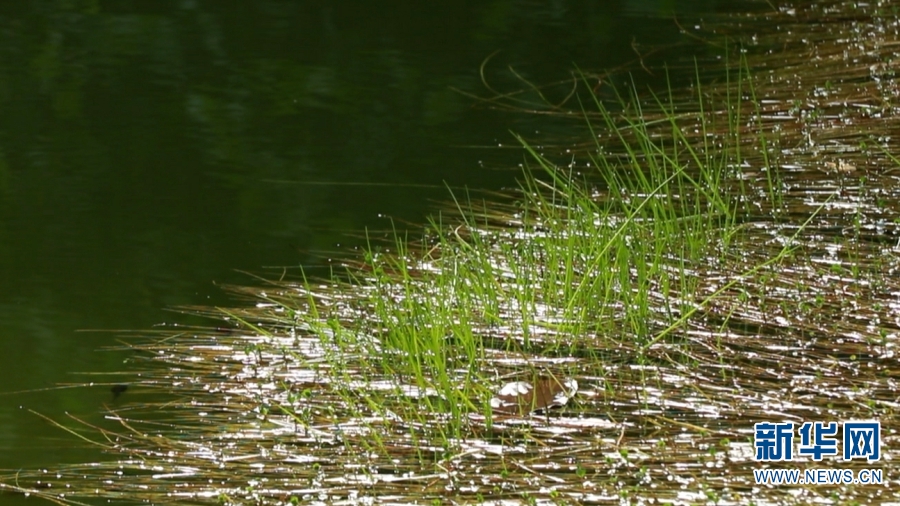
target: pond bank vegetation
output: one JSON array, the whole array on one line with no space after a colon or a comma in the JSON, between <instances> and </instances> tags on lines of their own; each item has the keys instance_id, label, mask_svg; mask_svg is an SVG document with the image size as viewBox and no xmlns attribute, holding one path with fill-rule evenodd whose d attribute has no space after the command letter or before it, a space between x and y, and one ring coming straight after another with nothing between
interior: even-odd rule
<instances>
[{"instance_id":1,"label":"pond bank vegetation","mask_svg":"<svg viewBox=\"0 0 900 506\"><path fill-rule=\"evenodd\" d=\"M185 307L216 321L208 328L185 328L132 340L138 366L122 375L122 402L108 415L120 424L115 431L85 424L64 425L108 452L110 460L3 476L3 488L65 504L90 504L94 498L161 504L526 504L661 503L684 504L841 504L900 500L899 476L890 463L896 454L900 267L897 133L900 127L894 47L900 42L896 2L880 2L866 12L849 3L817 2L724 20L714 30L744 34L743 45L709 46L727 62L717 75L704 68L689 87L649 92L603 84L611 102L594 93L603 76L577 72L568 110L546 107L555 122L577 117L586 141L517 138L523 146L525 175L518 193L487 202L460 195L416 237L373 238L366 253L346 260L330 279L260 280L259 287L229 287L245 304L233 308ZM883 468L884 486L764 486L754 482L753 423L842 420L880 420L883 461L801 460L772 468ZM493 105L523 107L503 96L490 98Z\"/></svg>"}]
</instances>

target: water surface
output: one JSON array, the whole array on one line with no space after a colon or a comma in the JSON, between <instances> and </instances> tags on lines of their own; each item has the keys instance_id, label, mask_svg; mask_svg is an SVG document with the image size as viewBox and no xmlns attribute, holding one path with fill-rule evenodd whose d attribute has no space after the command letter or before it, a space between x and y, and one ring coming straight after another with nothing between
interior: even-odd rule
<instances>
[{"instance_id":1,"label":"water surface","mask_svg":"<svg viewBox=\"0 0 900 506\"><path fill-rule=\"evenodd\" d=\"M123 332L79 332L85 329L145 329L164 322L199 323L164 309L181 304L228 304L216 283L253 283L240 269L277 277L283 270L322 265L322 256L361 242L347 234L389 228L391 218L417 223L453 188L497 189L514 186L521 154L490 148L514 143L509 131L536 132L542 129L541 118L493 110L465 94L488 95L478 68L493 54L483 74L498 89L521 89L509 69L537 83L570 79L572 67L607 70L635 61L638 50L682 41L665 2L459 2L410 8L407 2L330 2L319 4L266 0L239 2L185 0L113 2L9 2L0 7L0 322L0 390L7 392L89 381L104 384L91 389L49 391L0 397L0 468L19 468L93 459L94 452L26 410L32 409L61 420L66 412L102 424L96 412L105 404L127 403L134 392L111 393L114 376L76 374L127 370L127 353L96 351L117 344ZM722 2L692 2L698 12L714 12Z\"/></svg>"}]
</instances>

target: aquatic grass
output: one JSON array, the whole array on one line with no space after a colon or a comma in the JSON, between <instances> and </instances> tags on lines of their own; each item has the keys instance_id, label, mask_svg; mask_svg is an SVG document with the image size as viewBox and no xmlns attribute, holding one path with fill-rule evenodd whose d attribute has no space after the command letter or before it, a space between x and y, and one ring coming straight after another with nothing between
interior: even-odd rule
<instances>
[{"instance_id":1,"label":"aquatic grass","mask_svg":"<svg viewBox=\"0 0 900 506\"><path fill-rule=\"evenodd\" d=\"M637 117L625 127L637 140L627 158L632 177L611 176L607 186L627 189L618 199L599 200L558 173L556 168L524 143L525 149L554 182L549 194L538 189L543 184L529 176L525 181L533 190L522 206L533 213L519 230L492 226L458 204L459 224L445 230L433 230L439 239L426 258L413 258L405 239L395 239L390 255L370 246L361 269L347 273L352 286L362 287L363 297L352 301L353 309L367 314L349 329L343 323L354 319L338 313L323 315L325 295L308 300L314 310L283 306L303 329L317 329L327 320L335 356L345 357L363 353L378 366L371 372L395 382L394 390L406 390L406 400L425 398L430 407L443 407L450 412L444 436L459 436L470 423L467 414L483 412L490 421L485 384L491 379L480 371L489 352L505 353L517 367L548 367L533 359L514 359L539 352L551 358L561 351L571 356L574 349L595 357L604 348L595 344L599 321L623 321L615 311L622 308L636 344L651 338L652 326L667 328L649 309L652 302L645 296L661 277L667 280L672 273L660 269L673 246L691 236L683 230L707 210L671 204L673 193L662 191L685 172L665 153L665 145L657 145ZM386 413L384 399L355 384L343 390L345 402L362 400L369 411ZM689 176L678 197L706 190ZM621 169L618 165L595 156L594 164L612 175ZM680 262L691 264L701 260L680 254ZM343 371L342 364L334 363L331 371ZM434 410L421 412L427 422ZM303 291L310 295L314 290L307 284ZM336 338L349 333L347 341ZM621 333L623 328L606 330Z\"/></svg>"},{"instance_id":2,"label":"aquatic grass","mask_svg":"<svg viewBox=\"0 0 900 506\"><path fill-rule=\"evenodd\" d=\"M645 296L662 286L668 292L673 259L680 263L674 267L682 284L694 278L685 274L685 266L694 264L714 253L710 245L722 249L732 233L735 213L731 201L737 201L731 193L723 193L720 184L733 171L726 163L730 147L724 144L716 146L721 153L720 166L705 166L712 158L700 154L706 146L693 147L677 123L675 113L656 99L664 118L650 123L642 119L640 108L636 109L634 117L621 116L615 119L605 106L593 97L607 130L616 133L623 156L605 155L606 147L599 144L589 158L611 194L601 202L559 174L554 166L520 140L543 171L552 174L552 198L562 196L562 203L540 199L533 207L540 210L551 210L557 206L570 211L564 218L571 232L568 237L567 250L594 259L586 267L575 292L564 296L566 308L609 307L616 297L623 307L636 309L627 312L626 320L631 322L633 335L649 339L647 323L654 318L649 312L650 302ZM566 266L565 275L570 278L576 259L548 256L549 264ZM670 123L672 134L662 137L652 128L664 122ZM573 227L572 213L593 220L585 226ZM592 320L583 313L565 317L566 321L583 322ZM700 113L698 122L706 132L705 114ZM688 170L691 163L701 179L694 179ZM596 140L600 137L589 122L591 137ZM634 283L631 271L637 272L635 289L626 289ZM692 293L690 287L681 285L681 293ZM620 98L622 111L628 111L628 105ZM620 223L617 227L608 226L614 218ZM541 219L546 221L557 218L546 214ZM633 94L630 102L638 102L638 97ZM616 279L617 273L625 273L624 278ZM607 297L596 299L598 293L602 293ZM535 188L529 188L532 194L538 193Z\"/></svg>"},{"instance_id":3,"label":"aquatic grass","mask_svg":"<svg viewBox=\"0 0 900 506\"><path fill-rule=\"evenodd\" d=\"M701 256L675 255L681 263L676 271L654 270L665 261L671 245L691 237L679 227L700 222L706 244L721 245L709 239L711 233L734 234L728 227L711 228L708 221L685 219L706 214L708 208L694 209L669 204L655 205L664 187L683 173L683 165L672 174L673 159L651 141L651 136L637 120L626 126L631 134L638 132L637 148L630 150L630 167L639 171L633 180L608 180L608 187L629 188L629 197L621 193L619 203L607 198L605 207L572 181L560 176L556 168L523 142L527 151L552 180L549 193L537 190L547 186L535 179L526 179L532 199L524 205L533 215L523 215L522 226L515 234L527 238L528 249L539 251L537 263L523 262L507 229L493 230L488 223L478 223L474 214L459 207L461 224L438 234L440 247L429 248L429 254L440 250L440 265L428 257L413 276L404 242L398 242L384 264L377 262L378 256L370 248L364 277L356 278L356 284L374 286L374 298L367 303L378 326L366 330L380 337L377 342L396 352L383 367L391 375L394 366L406 364L418 390L432 390L451 411L451 427L460 427L461 417L478 406L471 400L473 392L441 371L448 371L445 353L460 341L466 349L482 351L465 355L462 368L471 374L475 357L484 358L485 352L473 338L479 323L489 332L503 320L520 327L505 326L494 342L503 343L503 351L535 352L535 340L544 345L540 350L558 352L582 336L597 336L596 327L585 327L585 323L605 319L588 317L586 309L625 308L633 327L625 333L652 344L674 329L657 319L657 327L665 330L651 338L647 322L654 322L646 299L637 302L628 296L649 293L648 273L668 279L672 272L685 273L684 265L708 260L709 248ZM703 194L708 187L687 176L679 197L691 192ZM660 157L660 164L650 164L663 179L644 176L646 158ZM634 200L635 205L621 213L624 199ZM603 218L619 218L621 224L611 227ZM656 245L652 251L636 247L642 242ZM562 314L548 315L545 309L564 308ZM591 337L590 354L596 357L598 347ZM533 279L543 284L537 289L530 283L514 282ZM638 286L631 290L634 269L638 274ZM603 167L612 173L619 168L608 163ZM644 270L634 268L633 263L644 261ZM702 159L695 153L689 157L696 162ZM608 258L619 259L619 264L608 263ZM466 401L460 402L459 393L464 393ZM775 257L779 261L788 248ZM646 207L655 211L644 215ZM472 307L482 310L472 315ZM616 321L612 312L607 320ZM503 301L514 304L498 306Z\"/></svg>"}]
</instances>

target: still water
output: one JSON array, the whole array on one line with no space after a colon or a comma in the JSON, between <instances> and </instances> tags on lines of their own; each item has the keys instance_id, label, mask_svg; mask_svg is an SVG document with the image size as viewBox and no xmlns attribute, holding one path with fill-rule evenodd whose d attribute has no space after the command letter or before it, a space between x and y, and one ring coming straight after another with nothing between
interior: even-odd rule
<instances>
[{"instance_id":1,"label":"still water","mask_svg":"<svg viewBox=\"0 0 900 506\"><path fill-rule=\"evenodd\" d=\"M538 2L510 0L410 6L409 2L167 1L66 1L4 2L0 8L0 360L0 391L9 392L93 381L106 386L0 396L0 468L13 469L95 459L96 452L26 410L64 421L66 412L102 425L99 408L127 403L130 391L115 399L108 386L118 378L107 374L129 370L127 351L97 351L128 337L122 329L147 329L164 322L199 323L167 309L180 304L229 304L216 284L255 282L240 270L277 278L284 269L315 268L328 255L359 243L359 231L388 229L391 221L422 222L436 202L448 198L448 188L497 189L514 186L521 157L509 132L537 132L543 127L539 117L495 110L470 95L489 96L479 69L491 54L482 74L501 92L523 88L509 70L537 84L570 79L573 63L584 69L611 69L636 61L636 50L682 42L668 1L635 0ZM696 0L680 17L715 11L730 3Z\"/></svg>"}]
</instances>

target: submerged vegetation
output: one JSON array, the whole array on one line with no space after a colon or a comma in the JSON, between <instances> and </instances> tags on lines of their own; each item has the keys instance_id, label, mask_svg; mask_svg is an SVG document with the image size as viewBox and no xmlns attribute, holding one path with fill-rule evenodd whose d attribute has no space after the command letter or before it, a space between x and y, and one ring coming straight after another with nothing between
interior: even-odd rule
<instances>
[{"instance_id":1,"label":"submerged vegetation","mask_svg":"<svg viewBox=\"0 0 900 506\"><path fill-rule=\"evenodd\" d=\"M569 112L547 107L547 114L579 118L589 142L579 144L520 138L527 170L520 192L508 198L480 203L460 196L413 240L398 233L387 243L372 239L366 254L346 262L330 279L263 280L262 287L229 287L252 304L231 308L185 308L217 320L211 328L183 328L133 344L142 367L123 374L122 404L109 413L119 429L76 424L66 428L109 452L111 460L5 476L3 488L70 505L97 498L157 504L521 503L834 504L880 502L900 496L897 471L882 463L802 460L774 467L882 469L884 485L768 486L754 482L753 424L758 422L880 420L883 462L895 457L899 280L896 133L899 124L891 49L900 39L891 1L864 16L849 4L819 3L740 18L741 32L756 34L750 45L732 55L719 80L697 75L692 86L656 94L609 85L603 76L578 73ZM490 100L497 106L524 107L507 95ZM595 91L597 82L616 100L602 100Z\"/></svg>"}]
</instances>

